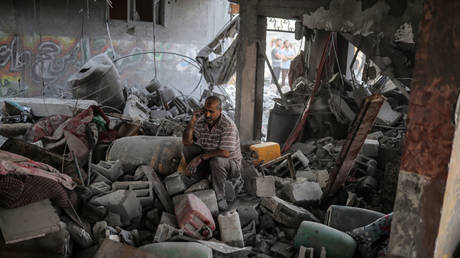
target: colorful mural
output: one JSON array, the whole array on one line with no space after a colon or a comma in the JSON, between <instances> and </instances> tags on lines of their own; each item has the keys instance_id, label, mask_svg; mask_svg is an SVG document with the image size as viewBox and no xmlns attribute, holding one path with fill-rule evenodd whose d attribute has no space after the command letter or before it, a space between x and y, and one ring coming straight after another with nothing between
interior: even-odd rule
<instances>
[{"instance_id":1,"label":"colorful mural","mask_svg":"<svg viewBox=\"0 0 460 258\"><path fill-rule=\"evenodd\" d=\"M93 39L83 39L47 35L41 37L37 35L24 37L16 35L8 35L0 33L0 97L34 97L38 96L71 98L71 90L67 82L68 78L74 73L92 56L102 53L107 53L110 57L114 57L114 52L110 47L110 43L105 38ZM161 81L179 89L192 88L199 80L199 70L183 58L173 55L157 53L156 57L158 75ZM133 87L142 87L155 76L153 54L135 55L121 59L116 64L124 86ZM113 40L116 57L125 56L140 52L150 51L154 48L152 42L148 40ZM157 47L158 51L180 52L189 56L194 57L199 48L188 45L165 43L158 42Z\"/></svg>"}]
</instances>

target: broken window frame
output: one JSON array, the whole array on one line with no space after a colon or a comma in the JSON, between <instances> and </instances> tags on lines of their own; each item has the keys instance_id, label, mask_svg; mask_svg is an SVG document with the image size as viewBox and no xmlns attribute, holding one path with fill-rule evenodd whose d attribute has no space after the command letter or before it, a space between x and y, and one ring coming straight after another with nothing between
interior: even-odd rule
<instances>
[{"instance_id":1,"label":"broken window frame","mask_svg":"<svg viewBox=\"0 0 460 258\"><path fill-rule=\"evenodd\" d=\"M139 20L135 20L135 15L137 3L138 0L121 0L121 2L125 1L127 2L126 19L124 15L121 19L112 18L110 8L113 8L110 3L106 2L106 19L110 21L111 20L126 20L128 26L132 25L136 22L148 22L150 23L156 20L155 25L166 26L165 9L166 11L166 0L152 0L153 5L152 6L152 20L142 20L139 15Z\"/></svg>"}]
</instances>

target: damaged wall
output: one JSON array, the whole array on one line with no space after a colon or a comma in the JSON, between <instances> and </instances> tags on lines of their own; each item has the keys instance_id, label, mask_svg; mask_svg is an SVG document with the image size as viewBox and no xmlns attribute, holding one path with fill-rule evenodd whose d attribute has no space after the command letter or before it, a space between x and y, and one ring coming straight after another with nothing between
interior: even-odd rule
<instances>
[{"instance_id":1,"label":"damaged wall","mask_svg":"<svg viewBox=\"0 0 460 258\"><path fill-rule=\"evenodd\" d=\"M67 80L84 62L94 55L105 52L118 57L144 51L153 51L152 22L135 22L135 29L128 30L126 20L111 20L109 26L114 52L112 49L105 20L106 12L105 1L64 1L48 0L40 1L8 0L0 3L0 84L0 96L26 96L71 97L71 93ZM177 52L194 58L201 47L207 44L220 29L230 18L228 12L228 2L224 0L209 0L179 1L171 0L165 3L165 26L156 26L156 51ZM158 79L164 84L175 87L188 93L198 82L200 78L199 70L180 57L172 55L157 54ZM122 59L117 64L124 85L135 86L143 86L154 77L153 55L141 55Z\"/></svg>"},{"instance_id":2,"label":"damaged wall","mask_svg":"<svg viewBox=\"0 0 460 258\"><path fill-rule=\"evenodd\" d=\"M382 69L383 73L393 78L400 79L402 83L408 86L411 82L408 78L412 78L412 72L414 65L416 41L419 33L419 22L422 16L423 0L409 0L397 1L385 0L371 1L365 0L361 1L351 0L334 0L326 7L321 7L310 13L303 15L303 25L311 29L341 32L344 37L358 47Z\"/></svg>"}]
</instances>

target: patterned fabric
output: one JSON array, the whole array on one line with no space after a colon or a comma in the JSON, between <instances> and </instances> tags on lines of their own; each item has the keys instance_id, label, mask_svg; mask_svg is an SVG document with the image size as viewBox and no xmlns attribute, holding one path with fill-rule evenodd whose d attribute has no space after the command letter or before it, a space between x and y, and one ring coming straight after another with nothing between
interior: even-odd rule
<instances>
[{"instance_id":1,"label":"patterned fabric","mask_svg":"<svg viewBox=\"0 0 460 258\"><path fill-rule=\"evenodd\" d=\"M77 186L68 175L61 173L53 167L43 163L34 161L20 155L1 150L0 151L0 175L6 175L10 174L17 175L28 175L40 177L47 178L56 182L60 184L67 189L72 190Z\"/></svg>"},{"instance_id":2,"label":"patterned fabric","mask_svg":"<svg viewBox=\"0 0 460 258\"><path fill-rule=\"evenodd\" d=\"M197 121L195 125L193 135L195 139L195 143L199 146L206 152L218 150L225 150L230 152L229 160L230 159L234 160L240 164L242 157L240 146L240 142L238 130L236 126L232 120L222 113L220 118L218 122L210 130L204 116L201 116Z\"/></svg>"},{"instance_id":3,"label":"patterned fabric","mask_svg":"<svg viewBox=\"0 0 460 258\"><path fill-rule=\"evenodd\" d=\"M14 208L23 206L35 202L46 199L50 199L53 203L53 204L62 208L66 208L70 207L69 199L74 202L76 199L75 193L71 192L70 198L64 187L63 187L58 183L50 179L36 176L0 175L0 197L0 207L7 208Z\"/></svg>"}]
</instances>

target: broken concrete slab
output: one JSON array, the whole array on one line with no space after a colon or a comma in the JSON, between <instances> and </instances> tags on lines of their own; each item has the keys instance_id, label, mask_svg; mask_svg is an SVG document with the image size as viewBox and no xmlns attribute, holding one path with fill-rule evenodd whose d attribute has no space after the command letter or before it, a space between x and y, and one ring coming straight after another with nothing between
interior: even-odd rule
<instances>
[{"instance_id":1,"label":"broken concrete slab","mask_svg":"<svg viewBox=\"0 0 460 258\"><path fill-rule=\"evenodd\" d=\"M384 135L382 131L377 131L372 133L371 133L367 135L366 139L369 139L378 140L384 137Z\"/></svg>"},{"instance_id":2,"label":"broken concrete slab","mask_svg":"<svg viewBox=\"0 0 460 258\"><path fill-rule=\"evenodd\" d=\"M150 109L144 104L141 101L136 95L132 94L127 98L125 107L123 111L123 116L126 117L130 118L134 120L148 120L150 116Z\"/></svg>"},{"instance_id":3,"label":"broken concrete slab","mask_svg":"<svg viewBox=\"0 0 460 258\"><path fill-rule=\"evenodd\" d=\"M122 174L123 176L123 170L121 161L117 160L115 161L101 161L97 164L91 164L92 167L92 171L96 171L98 172L105 177L113 182L117 180Z\"/></svg>"},{"instance_id":4,"label":"broken concrete slab","mask_svg":"<svg viewBox=\"0 0 460 258\"><path fill-rule=\"evenodd\" d=\"M61 258L68 257L69 252L72 248L72 243L69 232L66 229L66 224L60 221L60 230L56 232L46 234L45 236L19 242L12 244L5 244L4 241L0 241L0 257L5 258L13 258L20 257L35 258L50 257Z\"/></svg>"},{"instance_id":5,"label":"broken concrete slab","mask_svg":"<svg viewBox=\"0 0 460 258\"><path fill-rule=\"evenodd\" d=\"M296 172L296 177L299 178L305 178L309 181L317 182L320 185L321 189L325 189L329 181L329 174L327 170L302 170Z\"/></svg>"},{"instance_id":6,"label":"broken concrete slab","mask_svg":"<svg viewBox=\"0 0 460 258\"><path fill-rule=\"evenodd\" d=\"M127 190L118 190L111 193L98 197L93 198L91 201L92 204L106 206L110 212L120 215L122 224L127 225L131 223L131 221L136 220L141 218L142 212L142 206L140 202L136 197L135 192Z\"/></svg>"},{"instance_id":7,"label":"broken concrete slab","mask_svg":"<svg viewBox=\"0 0 460 258\"><path fill-rule=\"evenodd\" d=\"M10 244L27 240L44 236L48 234L56 232L60 230L60 220L56 212L49 199L46 199L41 201L32 203L21 207L9 209L0 208L0 226L5 244Z\"/></svg>"},{"instance_id":8,"label":"broken concrete slab","mask_svg":"<svg viewBox=\"0 0 460 258\"><path fill-rule=\"evenodd\" d=\"M365 139L365 140L361 150L360 153L361 154L368 157L378 157L379 151L379 142L378 140L370 139Z\"/></svg>"},{"instance_id":9,"label":"broken concrete slab","mask_svg":"<svg viewBox=\"0 0 460 258\"><path fill-rule=\"evenodd\" d=\"M305 205L317 202L321 199L323 193L319 184L315 182L305 181L301 182L294 182L285 186L281 190L282 194L288 198L292 203L296 204Z\"/></svg>"},{"instance_id":10,"label":"broken concrete slab","mask_svg":"<svg viewBox=\"0 0 460 258\"><path fill-rule=\"evenodd\" d=\"M135 192L136 196L139 200L142 205L142 207L151 207L153 206L154 198L152 187L152 182L146 181L124 181L122 182L114 182L112 185L112 189L115 190L129 190Z\"/></svg>"},{"instance_id":11,"label":"broken concrete slab","mask_svg":"<svg viewBox=\"0 0 460 258\"><path fill-rule=\"evenodd\" d=\"M317 147L316 146L313 142L305 143L297 142L293 144L290 149L291 150L295 152L301 150L304 155L308 155L312 153L316 150Z\"/></svg>"},{"instance_id":12,"label":"broken concrete slab","mask_svg":"<svg viewBox=\"0 0 460 258\"><path fill-rule=\"evenodd\" d=\"M164 178L164 183L168 192L170 196L180 193L184 191L196 181L185 175L181 173L177 172L176 172Z\"/></svg>"},{"instance_id":13,"label":"broken concrete slab","mask_svg":"<svg viewBox=\"0 0 460 258\"><path fill-rule=\"evenodd\" d=\"M275 178L272 176L263 176L259 177L254 177L250 179L249 178L249 183L250 187L246 190L249 194L254 195L258 197L270 197L275 195L276 194L275 183Z\"/></svg>"},{"instance_id":14,"label":"broken concrete slab","mask_svg":"<svg viewBox=\"0 0 460 258\"><path fill-rule=\"evenodd\" d=\"M211 190L206 190L189 193L195 195L199 199L208 207L211 212L212 216L216 217L219 213L219 209L218 208L216 195L214 190L210 189ZM176 205L183 199L185 198L186 194L182 194L184 195L177 195L173 197L173 204Z\"/></svg>"},{"instance_id":15,"label":"broken concrete slab","mask_svg":"<svg viewBox=\"0 0 460 258\"><path fill-rule=\"evenodd\" d=\"M24 135L31 126L32 128L32 124L30 123L13 123L11 124L0 124L0 135L11 138Z\"/></svg>"},{"instance_id":16,"label":"broken concrete slab","mask_svg":"<svg viewBox=\"0 0 460 258\"><path fill-rule=\"evenodd\" d=\"M167 224L159 224L156 231L153 241L157 243L162 242L164 242L170 240L172 237L180 235L183 235L184 231L177 228Z\"/></svg>"},{"instance_id":17,"label":"broken concrete slab","mask_svg":"<svg viewBox=\"0 0 460 258\"><path fill-rule=\"evenodd\" d=\"M277 197L271 197L267 198L262 198L261 205L267 209L271 217L276 221L280 223L289 227L298 227L303 220L319 222L319 220L311 213L305 209L283 200Z\"/></svg>"},{"instance_id":18,"label":"broken concrete slab","mask_svg":"<svg viewBox=\"0 0 460 258\"><path fill-rule=\"evenodd\" d=\"M3 102L7 100L13 101L23 106L31 107L33 115L41 117L46 117L54 115L62 115L71 116L71 117L80 112L87 109L92 105L98 105L97 101L89 100L76 99L46 98L0 98L0 102L4 103Z\"/></svg>"}]
</instances>

